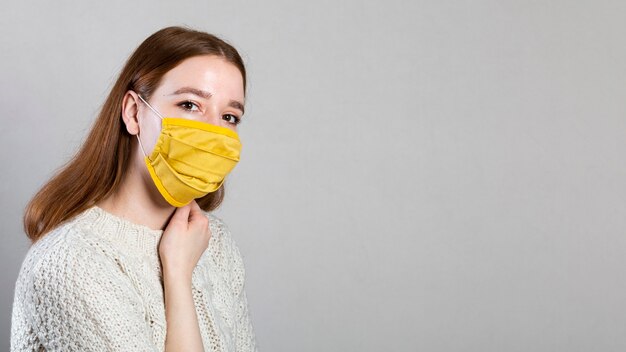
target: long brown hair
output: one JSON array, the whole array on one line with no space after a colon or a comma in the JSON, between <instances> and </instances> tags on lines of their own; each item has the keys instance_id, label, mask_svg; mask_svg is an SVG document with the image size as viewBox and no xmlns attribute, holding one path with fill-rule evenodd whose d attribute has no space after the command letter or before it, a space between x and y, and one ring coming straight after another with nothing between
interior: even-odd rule
<instances>
[{"instance_id":1,"label":"long brown hair","mask_svg":"<svg viewBox=\"0 0 626 352\"><path fill-rule=\"evenodd\" d=\"M132 90L149 99L151 95L158 86L163 75L187 58L200 55L216 55L235 65L241 72L243 77L244 93L246 88L246 73L243 61L235 48L213 35L207 33L180 27L167 27L156 32L143 41L127 61L105 102L84 143L76 155L49 180L30 201L25 210L24 219L24 230L33 244L48 232L63 222L75 216L116 191L129 165L131 154L131 136L125 129L121 118L123 97L128 90ZM221 204L225 193L223 185L220 189L196 200L201 208L207 211L213 210Z\"/></svg>"}]
</instances>

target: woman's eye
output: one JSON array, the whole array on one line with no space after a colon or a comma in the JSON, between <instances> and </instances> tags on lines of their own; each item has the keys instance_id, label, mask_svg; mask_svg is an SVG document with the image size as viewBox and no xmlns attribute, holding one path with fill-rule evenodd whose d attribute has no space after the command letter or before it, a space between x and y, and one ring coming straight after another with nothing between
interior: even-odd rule
<instances>
[{"instance_id":1,"label":"woman's eye","mask_svg":"<svg viewBox=\"0 0 626 352\"><path fill-rule=\"evenodd\" d=\"M227 114L223 116L224 119L229 122L235 125L239 124L240 122L240 118L234 115L230 114Z\"/></svg>"},{"instance_id":2,"label":"woman's eye","mask_svg":"<svg viewBox=\"0 0 626 352\"><path fill-rule=\"evenodd\" d=\"M199 110L198 106L194 103L190 101L186 101L179 104L178 105L184 109L190 111L197 111Z\"/></svg>"}]
</instances>

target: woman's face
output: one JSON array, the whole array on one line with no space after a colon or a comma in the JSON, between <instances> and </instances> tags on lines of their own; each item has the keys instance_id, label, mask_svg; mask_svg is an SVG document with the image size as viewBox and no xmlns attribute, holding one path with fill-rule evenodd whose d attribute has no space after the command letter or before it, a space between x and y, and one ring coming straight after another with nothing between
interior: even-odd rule
<instances>
[{"instance_id":1,"label":"woman's face","mask_svg":"<svg viewBox=\"0 0 626 352\"><path fill-rule=\"evenodd\" d=\"M238 68L220 57L209 55L188 58L166 73L162 78L160 84L147 102L164 117L183 118L200 121L228 128L237 132L237 124L242 118L244 111L244 97L243 78ZM139 125L139 136L148 156L156 143L161 127L160 118L147 105L136 99Z\"/></svg>"}]
</instances>

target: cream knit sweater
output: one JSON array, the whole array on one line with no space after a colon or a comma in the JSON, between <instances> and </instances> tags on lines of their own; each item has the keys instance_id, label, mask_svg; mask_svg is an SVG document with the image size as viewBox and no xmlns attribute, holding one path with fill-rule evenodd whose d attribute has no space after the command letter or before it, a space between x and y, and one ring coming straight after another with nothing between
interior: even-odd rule
<instances>
[{"instance_id":1,"label":"cream knit sweater","mask_svg":"<svg viewBox=\"0 0 626 352\"><path fill-rule=\"evenodd\" d=\"M58 227L31 246L24 260L16 284L12 315L11 340L11 351L163 351L166 334L166 326L162 275L158 253L158 244L163 231L132 223L94 206ZM192 291L205 351L256 351L254 331L250 322L244 284L244 268L239 250L224 223L218 217L207 212L212 235L207 249L202 255L192 275Z\"/></svg>"}]
</instances>

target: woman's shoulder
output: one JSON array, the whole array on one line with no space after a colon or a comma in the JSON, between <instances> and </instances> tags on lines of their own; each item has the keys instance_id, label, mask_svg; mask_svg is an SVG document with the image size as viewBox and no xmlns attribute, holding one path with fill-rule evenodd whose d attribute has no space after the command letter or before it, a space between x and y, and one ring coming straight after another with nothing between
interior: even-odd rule
<instances>
[{"instance_id":1,"label":"woman's shoulder","mask_svg":"<svg viewBox=\"0 0 626 352\"><path fill-rule=\"evenodd\" d=\"M221 249L230 250L232 246L236 246L232 237L230 229L224 220L220 217L210 212L204 211L205 216L209 219L209 228L211 232L211 236L210 245L212 244L217 248Z\"/></svg>"},{"instance_id":2,"label":"woman's shoulder","mask_svg":"<svg viewBox=\"0 0 626 352\"><path fill-rule=\"evenodd\" d=\"M245 270L241 253L237 244L231 233L230 229L222 218L212 213L204 211L205 215L209 218L209 227L211 231L211 237L208 247L203 256L205 265L212 270L217 270L221 275L230 277L230 281L235 284L234 289L238 290L242 289L245 274Z\"/></svg>"},{"instance_id":3,"label":"woman's shoulder","mask_svg":"<svg viewBox=\"0 0 626 352\"><path fill-rule=\"evenodd\" d=\"M67 273L69 269L78 274L83 267L86 271L91 269L86 268L87 264L98 262L102 254L97 251L86 239L86 233L79 225L78 227L75 219L70 219L50 231L30 246L23 260L18 276L18 282L33 279L46 273Z\"/></svg>"},{"instance_id":4,"label":"woman's shoulder","mask_svg":"<svg viewBox=\"0 0 626 352\"><path fill-rule=\"evenodd\" d=\"M80 246L86 244L82 240L82 234L80 228L76 226L75 221L70 220L56 227L44 235L31 245L27 251L26 258L33 258L42 259L49 256L53 256L59 252L68 251L76 245Z\"/></svg>"}]
</instances>

